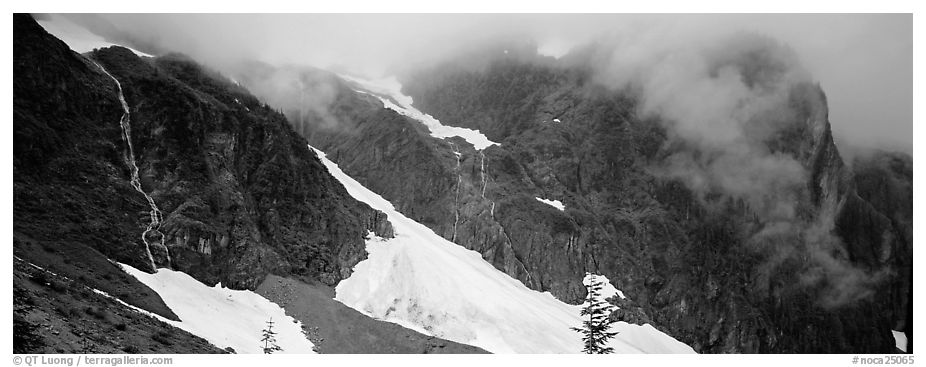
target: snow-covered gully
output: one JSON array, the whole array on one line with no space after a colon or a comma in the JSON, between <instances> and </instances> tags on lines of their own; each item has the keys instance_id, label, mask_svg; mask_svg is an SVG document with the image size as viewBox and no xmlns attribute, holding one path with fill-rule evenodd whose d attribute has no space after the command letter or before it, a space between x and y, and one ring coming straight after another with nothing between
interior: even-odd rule
<instances>
[{"instance_id":1,"label":"snow-covered gully","mask_svg":"<svg viewBox=\"0 0 926 367\"><path fill-rule=\"evenodd\" d=\"M580 325L580 305L570 305L558 300L548 292L537 292L493 267L477 253L438 236L430 229L398 212L392 204L348 176L321 151L315 150L332 175L342 183L351 196L385 213L395 230L395 237L390 239L378 238L370 232L366 244L369 257L355 266L352 275L336 286L336 299L348 306L375 318L396 323L427 334L462 343L478 346L495 353L576 353L582 350L580 335L569 328ZM657 330L650 325L635 325L619 322L615 329L621 333L609 343L619 353L694 353L690 347Z\"/></svg>"},{"instance_id":2,"label":"snow-covered gully","mask_svg":"<svg viewBox=\"0 0 926 367\"><path fill-rule=\"evenodd\" d=\"M413 101L412 97L402 94L401 90L402 86L394 76L377 80L369 80L343 75L339 75L344 79L355 83L367 91L356 90L357 92L374 96L382 102L385 108L391 109L402 115L415 119L428 127L433 137L441 139L453 137L459 137L473 145L476 150L480 151L498 143L490 140L478 130L444 125L438 120L432 116L422 112L413 106Z\"/></svg>"}]
</instances>

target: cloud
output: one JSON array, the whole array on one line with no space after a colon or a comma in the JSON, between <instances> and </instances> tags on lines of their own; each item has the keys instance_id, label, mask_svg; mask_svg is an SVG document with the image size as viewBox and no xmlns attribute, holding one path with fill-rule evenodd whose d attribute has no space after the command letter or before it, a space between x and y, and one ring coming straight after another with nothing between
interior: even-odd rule
<instances>
[{"instance_id":1,"label":"cloud","mask_svg":"<svg viewBox=\"0 0 926 367\"><path fill-rule=\"evenodd\" d=\"M815 290L822 307L839 307L870 296L883 275L871 273L851 264L839 238L833 235L833 208L826 207L812 210L807 185L810 180L812 163L797 153L813 143L814 133L826 124L826 102L792 48L770 37L752 32L728 32L724 30L696 32L685 25L672 24L662 27L633 26L634 34L626 31L605 37L580 50L571 61L593 69L595 80L612 88L633 92L639 100L638 113L662 124L668 132L668 157L649 167L652 174L683 182L704 206L722 210L731 199L745 203L747 223L741 227L750 231L745 244L765 256L766 261L755 270L761 283L788 273L797 276L800 282L785 287ZM783 138L786 144L775 144Z\"/></svg>"},{"instance_id":2,"label":"cloud","mask_svg":"<svg viewBox=\"0 0 926 367\"><path fill-rule=\"evenodd\" d=\"M305 64L378 76L406 68L426 65L450 57L461 50L501 39L532 39L547 53L557 54L606 34L620 39L635 47L625 47L622 58L627 65L640 65L638 58L652 55L649 45L678 49L697 48L723 34L741 32L762 34L788 46L807 71L828 93L835 136L844 152L849 147L912 150L912 14L702 14L698 15L570 14L103 14L68 14L70 18L87 26L116 43L125 42L144 52L180 51L220 69L227 64L249 58L274 64Z\"/></svg>"},{"instance_id":3,"label":"cloud","mask_svg":"<svg viewBox=\"0 0 926 367\"><path fill-rule=\"evenodd\" d=\"M670 141L678 145L673 154L651 170L657 175L679 179L701 197L716 192L744 200L764 220L793 220L798 198L791 194L807 182L809 175L804 166L794 156L770 150L766 141L774 139L779 131L792 125L798 116L789 103L795 83L807 82L808 76L790 49L767 37L749 33L715 33L710 40L703 35L681 37L663 29L638 28L634 36L613 37L593 45L592 67L597 70L596 80L617 89L635 90L640 100L639 114L655 116L667 129Z\"/></svg>"},{"instance_id":4,"label":"cloud","mask_svg":"<svg viewBox=\"0 0 926 367\"><path fill-rule=\"evenodd\" d=\"M304 136L311 136L315 129L346 131L342 127L340 122L330 110L331 105L335 102L340 92L339 86L333 75L313 68L288 65L288 66L275 67L257 62L247 62L226 67L226 72L241 83L250 91L270 105L283 109L293 127Z\"/></svg>"}]
</instances>

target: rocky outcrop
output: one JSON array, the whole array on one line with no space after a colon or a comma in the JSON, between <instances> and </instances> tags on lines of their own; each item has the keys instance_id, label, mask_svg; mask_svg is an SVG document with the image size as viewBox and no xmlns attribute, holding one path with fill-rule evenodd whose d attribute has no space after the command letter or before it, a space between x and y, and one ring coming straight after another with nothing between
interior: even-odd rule
<instances>
[{"instance_id":1,"label":"rocky outcrop","mask_svg":"<svg viewBox=\"0 0 926 367\"><path fill-rule=\"evenodd\" d=\"M148 219L145 199L129 185L119 122L122 113L115 84L94 62L101 66L120 82L131 116L132 138L142 189L152 197L163 213L162 235L151 247L158 266L181 270L208 284L222 283L235 288L254 288L270 273L294 276L331 285L349 276L353 265L365 258L364 238L369 230L389 238L392 230L384 215L349 197L283 116L230 81L180 55L141 59L126 48L111 47L80 56L43 30L27 15L16 15L14 30L14 231L35 240L54 242L75 241L91 246L107 258L151 271L140 236Z\"/></svg>"}]
</instances>

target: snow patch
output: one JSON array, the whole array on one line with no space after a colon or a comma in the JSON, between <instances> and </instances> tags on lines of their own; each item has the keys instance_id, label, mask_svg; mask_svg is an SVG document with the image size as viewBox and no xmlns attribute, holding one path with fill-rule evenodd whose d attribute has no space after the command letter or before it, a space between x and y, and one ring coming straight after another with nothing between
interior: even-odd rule
<instances>
[{"instance_id":1,"label":"snow patch","mask_svg":"<svg viewBox=\"0 0 926 367\"><path fill-rule=\"evenodd\" d=\"M356 92L370 95L380 99L384 106L400 114L416 120L424 124L430 131L433 137L442 139L456 136L462 138L474 146L476 150L482 150L490 146L499 144L490 140L478 130L442 125L440 121L428 114L422 112L412 106L413 102L412 97L402 94L401 90L402 86L395 77L391 77L375 80L366 80L344 75L339 75L344 79L355 83L367 91L355 90Z\"/></svg>"},{"instance_id":2,"label":"snow patch","mask_svg":"<svg viewBox=\"0 0 926 367\"><path fill-rule=\"evenodd\" d=\"M565 207L564 205L561 201L557 200L550 200L544 199L537 197L535 197L535 199L545 204L552 206L557 209L561 211L565 211Z\"/></svg>"},{"instance_id":3,"label":"snow patch","mask_svg":"<svg viewBox=\"0 0 926 367\"><path fill-rule=\"evenodd\" d=\"M61 15L50 15L49 19L38 20L38 23L48 32L64 42L74 51L81 53L86 53L98 48L104 48L112 46L118 46L126 48L139 56L148 57L154 57L154 55L148 54L129 47L117 44L107 41L102 37L89 31L85 28L72 22Z\"/></svg>"},{"instance_id":4,"label":"snow patch","mask_svg":"<svg viewBox=\"0 0 926 367\"><path fill-rule=\"evenodd\" d=\"M177 327L179 323L173 320L168 319L162 316L140 308L133 305L127 303L118 298L111 295L103 291L93 288L91 288L92 291L100 295L108 298L138 313L154 318L171 325Z\"/></svg>"},{"instance_id":5,"label":"snow patch","mask_svg":"<svg viewBox=\"0 0 926 367\"><path fill-rule=\"evenodd\" d=\"M59 276L59 275L35 264L25 260L15 255L14 254L14 259L18 260L27 264L31 266L36 269L47 272L55 276Z\"/></svg>"},{"instance_id":6,"label":"snow patch","mask_svg":"<svg viewBox=\"0 0 926 367\"><path fill-rule=\"evenodd\" d=\"M537 48L537 54L544 56L554 57L552 58L558 59L567 54L571 50L571 45L563 40L554 39L546 41Z\"/></svg>"},{"instance_id":7,"label":"snow patch","mask_svg":"<svg viewBox=\"0 0 926 367\"><path fill-rule=\"evenodd\" d=\"M895 340L895 344L896 348L906 353L907 351L908 340L905 334L901 331L891 330L893 336Z\"/></svg>"},{"instance_id":8,"label":"snow patch","mask_svg":"<svg viewBox=\"0 0 926 367\"><path fill-rule=\"evenodd\" d=\"M220 286L208 287L185 273L163 268L151 275L125 264L119 264L122 269L156 292L166 304L182 321L178 322L156 316L163 321L201 337L220 348L231 347L238 353L263 353L260 338L268 320L273 319L277 343L282 349L281 353L316 353L312 350L313 345L303 334L301 323L286 314L282 308L257 294L246 290L233 290Z\"/></svg>"},{"instance_id":9,"label":"snow patch","mask_svg":"<svg viewBox=\"0 0 926 367\"><path fill-rule=\"evenodd\" d=\"M615 295L622 299L626 299L626 298L622 291L621 291L611 284L609 280L606 276L602 275L587 273L583 279L583 283L586 287L590 285L593 277L598 278L603 282L603 286L601 291L601 295L603 299L607 299L612 297Z\"/></svg>"},{"instance_id":10,"label":"snow patch","mask_svg":"<svg viewBox=\"0 0 926 367\"><path fill-rule=\"evenodd\" d=\"M536 292L484 261L480 254L453 243L439 236L425 226L402 215L389 202L348 176L321 151L315 150L320 159L334 177L339 180L351 196L386 214L394 229L395 238L387 239L369 235L366 242L368 257L354 267L352 275L336 286L336 300L371 317L392 322L439 337L462 343L478 346L495 353L579 353L582 349L581 335L569 328L581 325L580 307L559 301L548 292ZM609 343L619 353L694 353L691 348L648 325L641 326L618 322L614 328L621 333Z\"/></svg>"}]
</instances>

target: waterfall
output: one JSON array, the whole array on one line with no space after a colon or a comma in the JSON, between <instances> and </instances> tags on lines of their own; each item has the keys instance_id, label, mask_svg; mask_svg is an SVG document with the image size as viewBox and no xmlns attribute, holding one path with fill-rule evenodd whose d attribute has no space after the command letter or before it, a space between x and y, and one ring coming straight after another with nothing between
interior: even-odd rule
<instances>
[{"instance_id":1,"label":"waterfall","mask_svg":"<svg viewBox=\"0 0 926 367\"><path fill-rule=\"evenodd\" d=\"M482 186L481 195L483 199L487 199L486 198L485 194L487 186L488 178L486 170L487 170L485 161L486 157L485 156L484 151L479 151L481 158L481 174ZM490 204L490 216L494 221L494 216L495 202L491 200L488 200Z\"/></svg>"},{"instance_id":2,"label":"waterfall","mask_svg":"<svg viewBox=\"0 0 926 367\"><path fill-rule=\"evenodd\" d=\"M122 138L126 145L125 159L131 171L130 183L133 188L144 196L148 203L151 210L149 212L150 221L145 230L141 236L149 260L154 271L158 270L151 252L147 234L151 233L160 237L159 244L163 245L167 256L168 266L171 262L169 252L167 248L163 243L163 235L159 230L162 219L162 214L152 197L142 189L138 173L139 170L136 163L134 153L131 137L130 112L119 81L97 62L91 60L100 70L115 82L117 87L119 100L124 112L120 120L120 125L122 129Z\"/></svg>"},{"instance_id":3,"label":"waterfall","mask_svg":"<svg viewBox=\"0 0 926 367\"><path fill-rule=\"evenodd\" d=\"M485 192L487 185L487 178L485 164L485 155L483 151L480 151L481 161L481 166L480 171L481 169L482 188L481 195L484 200L485 198Z\"/></svg>"},{"instance_id":4,"label":"waterfall","mask_svg":"<svg viewBox=\"0 0 926 367\"><path fill-rule=\"evenodd\" d=\"M455 208L455 220L453 228L453 232L451 242L456 242L457 229L459 221L460 211L459 205L460 187L462 183L462 177L460 172L461 158L461 153L457 150L455 145L452 142L448 141L448 143L456 156L457 162L456 168L458 179L456 187L456 191L454 200Z\"/></svg>"}]
</instances>

